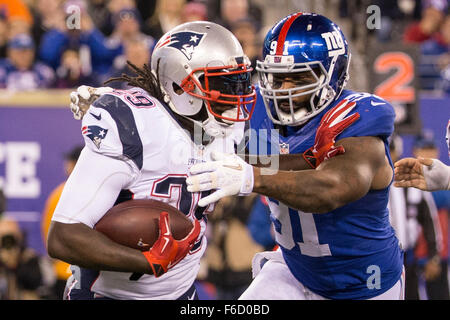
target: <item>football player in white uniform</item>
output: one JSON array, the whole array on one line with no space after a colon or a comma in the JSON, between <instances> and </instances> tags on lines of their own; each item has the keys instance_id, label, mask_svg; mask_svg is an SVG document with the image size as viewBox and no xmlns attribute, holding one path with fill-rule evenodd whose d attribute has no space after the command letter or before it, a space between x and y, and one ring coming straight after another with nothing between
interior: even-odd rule
<instances>
[{"instance_id":1,"label":"football player in white uniform","mask_svg":"<svg viewBox=\"0 0 450 320\"><path fill-rule=\"evenodd\" d=\"M73 103L75 117L82 120L82 134L86 143L75 168L67 182L53 217L48 238L48 251L51 256L72 264L72 275L68 281L65 299L190 299L196 297L194 283L206 245L205 231L207 214L213 206L199 207L197 202L209 192L187 193L186 179L191 165L209 160L212 151L232 153L244 135L244 123L251 117L256 97L250 78L250 63L237 39L225 28L210 22L191 22L176 27L163 36L156 45L152 55L151 69L146 65L142 70L135 67L136 77L124 76L116 80L126 80L133 88L126 90L115 90L106 87L94 90L94 100L87 109L79 108L80 100ZM180 210L195 223L192 232L183 240L177 241L160 231L160 237L150 250L143 252L117 244L93 229L102 216L117 203L129 199L154 199L166 202ZM88 90L84 86L72 98L79 99ZM160 229L167 223L167 216L160 216ZM168 240L170 249L165 249L162 240Z\"/></svg>"},{"instance_id":2,"label":"football player in white uniform","mask_svg":"<svg viewBox=\"0 0 450 320\"><path fill-rule=\"evenodd\" d=\"M417 158L405 158L398 161L394 164L395 168L395 186L400 187L414 187L425 191L450 190L450 167L446 165L437 159L423 158L415 159ZM446 138L450 157L450 119L447 128Z\"/></svg>"}]
</instances>

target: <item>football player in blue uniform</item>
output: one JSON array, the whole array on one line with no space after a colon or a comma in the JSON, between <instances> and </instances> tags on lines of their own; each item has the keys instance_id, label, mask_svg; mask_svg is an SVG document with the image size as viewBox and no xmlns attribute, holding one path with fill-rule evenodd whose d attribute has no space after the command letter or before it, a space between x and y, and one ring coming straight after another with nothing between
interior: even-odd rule
<instances>
[{"instance_id":1,"label":"football player in blue uniform","mask_svg":"<svg viewBox=\"0 0 450 320\"><path fill-rule=\"evenodd\" d=\"M404 299L403 253L389 220L388 203L389 188L393 180L393 166L388 149L388 137L393 133L395 113L391 105L376 95L345 90L350 60L348 44L339 26L319 14L295 13L284 18L275 24L265 37L262 61L258 61L259 91L254 115L250 121L253 130L249 150L277 150L272 153L288 153L310 165L307 170L276 170L252 166L236 155L213 153L214 161L194 165L187 180L189 190L194 192L214 190L212 194L200 200L199 205L203 206L222 197L236 194L246 195L253 191L267 196L279 251L258 254L253 261L254 280L240 299Z\"/></svg>"}]
</instances>

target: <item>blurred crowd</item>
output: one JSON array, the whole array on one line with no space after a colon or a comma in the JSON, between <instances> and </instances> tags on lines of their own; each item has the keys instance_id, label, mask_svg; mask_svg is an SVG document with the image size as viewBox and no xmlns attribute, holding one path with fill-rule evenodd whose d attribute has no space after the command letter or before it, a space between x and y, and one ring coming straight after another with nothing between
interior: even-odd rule
<instances>
[{"instance_id":1,"label":"blurred crowd","mask_svg":"<svg viewBox=\"0 0 450 320\"><path fill-rule=\"evenodd\" d=\"M256 36L261 26L261 10L246 0L204 1L170 0L147 1L135 0L0 0L0 87L12 90L30 90L38 88L73 88L83 84L94 86L99 86L109 78L129 72L126 64L127 60L139 67L149 62L152 50L157 41L166 31L183 22L198 20L211 20L220 23L235 32L253 62L260 53L260 47L256 42Z\"/></svg>"},{"instance_id":2,"label":"blurred crowd","mask_svg":"<svg viewBox=\"0 0 450 320\"><path fill-rule=\"evenodd\" d=\"M15 90L29 90L37 88L72 88L84 84L98 86L109 78L128 72L126 59L139 66L149 62L152 50L157 41L166 31L183 22L198 20L207 20L219 23L231 30L239 39L254 65L260 54L264 33L273 21L268 21L266 10L277 11L281 8L274 8L270 1L260 0L158 0L154 1L130 0L0 0L0 87ZM287 6L286 10L318 11L334 19L343 26L348 37L355 44L354 65L359 68L365 65L365 53L371 48L367 44L368 38L375 38L378 43L410 44L420 47L419 75L420 79L420 89L450 93L450 56L449 52L450 36L449 0L317 0L284 0L279 2ZM360 28L367 23L368 14L365 9L376 4L380 9L380 20L376 29ZM360 72L355 73L355 84L365 83Z\"/></svg>"}]
</instances>

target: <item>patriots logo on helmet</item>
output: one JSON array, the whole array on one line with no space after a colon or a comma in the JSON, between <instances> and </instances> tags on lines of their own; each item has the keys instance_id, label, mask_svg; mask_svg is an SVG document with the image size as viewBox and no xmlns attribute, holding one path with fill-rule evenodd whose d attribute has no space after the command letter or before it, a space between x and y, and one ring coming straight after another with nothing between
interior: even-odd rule
<instances>
[{"instance_id":1,"label":"patriots logo on helmet","mask_svg":"<svg viewBox=\"0 0 450 320\"><path fill-rule=\"evenodd\" d=\"M196 48L204 37L205 33L200 33L189 31L184 31L180 32L173 33L168 35L159 42L156 46L156 48L164 47L165 46L169 46L175 48L179 50L186 56L188 60L191 60L192 56Z\"/></svg>"},{"instance_id":2,"label":"patriots logo on helmet","mask_svg":"<svg viewBox=\"0 0 450 320\"><path fill-rule=\"evenodd\" d=\"M85 135L91 139L97 148L98 149L100 149L100 145L102 141L106 136L108 129L105 129L101 127L92 125L94 126L86 126L82 127L82 134Z\"/></svg>"}]
</instances>

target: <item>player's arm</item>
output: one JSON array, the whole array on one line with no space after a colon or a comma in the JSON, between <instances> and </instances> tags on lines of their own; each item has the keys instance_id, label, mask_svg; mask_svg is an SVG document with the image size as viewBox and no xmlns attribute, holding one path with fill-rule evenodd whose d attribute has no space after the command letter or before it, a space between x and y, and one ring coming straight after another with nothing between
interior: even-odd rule
<instances>
[{"instance_id":1,"label":"player's arm","mask_svg":"<svg viewBox=\"0 0 450 320\"><path fill-rule=\"evenodd\" d=\"M303 158L303 154L291 154L273 155L261 157L256 155L250 155L246 154L245 156L241 156L247 163L251 164L256 167L264 168L268 168L273 165L274 157L279 157L275 160L278 161L278 169L288 171L293 170L304 170L311 169L311 165Z\"/></svg>"},{"instance_id":2,"label":"player's arm","mask_svg":"<svg viewBox=\"0 0 450 320\"><path fill-rule=\"evenodd\" d=\"M131 180L132 174L131 168L123 161L97 154L86 147L80 157L73 172L66 183L51 224L48 237L48 251L50 256L82 267L102 270L147 273L151 273L151 269L147 261L140 251L117 244L92 228L95 224L108 209L112 207L121 189L125 187Z\"/></svg>"},{"instance_id":3,"label":"player's arm","mask_svg":"<svg viewBox=\"0 0 450 320\"><path fill-rule=\"evenodd\" d=\"M232 195L246 195L255 192L274 198L293 208L308 212L322 213L330 211L362 197L371 189L381 189L388 186L392 178L392 170L387 159L383 141L376 137L352 137L339 140L335 145L345 147L345 153L322 162L315 170L291 171L272 170L250 166L241 159L234 155L213 155L216 161L197 164L191 168L192 176L187 179L188 191L195 192L216 189L213 193L199 201L199 206L205 206L225 196Z\"/></svg>"},{"instance_id":4,"label":"player's arm","mask_svg":"<svg viewBox=\"0 0 450 320\"><path fill-rule=\"evenodd\" d=\"M324 162L315 170L296 171L292 172L280 171L272 175L263 175L260 168L254 168L254 184L253 191L276 199L291 207L307 212L325 213L362 198L370 189L379 189L387 187L392 176L392 170L385 156L384 142L376 137L353 137L340 140L337 144L341 145L345 148L346 152L338 157L331 158Z\"/></svg>"},{"instance_id":5,"label":"player's arm","mask_svg":"<svg viewBox=\"0 0 450 320\"><path fill-rule=\"evenodd\" d=\"M100 270L153 274L158 278L186 256L194 244L200 232L200 225L198 220L194 220L194 226L188 236L181 240L174 240L168 227L169 221L167 213L161 212L159 226L159 237L148 251L143 252L117 244L102 234L93 229L96 223L114 204L121 189L125 189L133 179L133 171L130 165L123 161L101 155L85 148L81 155L74 170L66 184L60 200L54 214L48 237L48 251L50 256L82 267Z\"/></svg>"}]
</instances>

